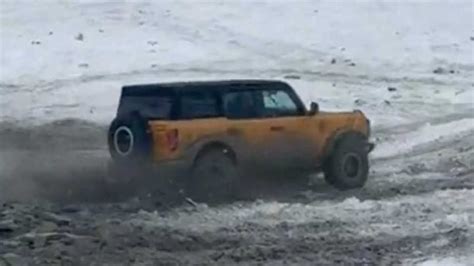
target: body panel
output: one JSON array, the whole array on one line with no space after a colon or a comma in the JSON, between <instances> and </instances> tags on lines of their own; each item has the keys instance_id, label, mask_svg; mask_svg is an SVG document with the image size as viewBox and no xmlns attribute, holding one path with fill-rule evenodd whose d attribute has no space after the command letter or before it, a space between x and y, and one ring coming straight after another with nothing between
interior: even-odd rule
<instances>
[{"instance_id":1,"label":"body panel","mask_svg":"<svg viewBox=\"0 0 474 266\"><path fill-rule=\"evenodd\" d=\"M257 167L263 169L271 168L275 170L314 169L318 167L331 140L334 136L350 131L355 131L367 136L368 130L366 120L362 113L357 112L339 113L325 113L321 112L313 116L308 116L234 120L225 118L217 118L171 121L149 121L153 142L153 158L156 163L173 160L184 160L190 166L197 154L205 145L212 143L221 143L230 147L236 155L239 163L248 167ZM167 132L177 129L179 133L178 140L179 144L176 150L170 150L167 141Z\"/></svg>"}]
</instances>

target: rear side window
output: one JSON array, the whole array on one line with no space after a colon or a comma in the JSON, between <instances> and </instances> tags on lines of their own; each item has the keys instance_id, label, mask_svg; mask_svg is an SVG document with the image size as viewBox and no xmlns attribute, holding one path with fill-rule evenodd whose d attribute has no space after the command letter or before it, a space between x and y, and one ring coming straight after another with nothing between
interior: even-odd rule
<instances>
[{"instance_id":1,"label":"rear side window","mask_svg":"<svg viewBox=\"0 0 474 266\"><path fill-rule=\"evenodd\" d=\"M135 111L139 111L141 115L147 118L152 119L157 119L166 120L171 118L172 107L173 101L173 96L164 94L166 95L132 95L123 97L120 109L120 113L129 113Z\"/></svg>"},{"instance_id":2,"label":"rear side window","mask_svg":"<svg viewBox=\"0 0 474 266\"><path fill-rule=\"evenodd\" d=\"M207 91L191 91L187 92L184 92L181 97L180 110L180 119L194 119L203 118L220 117L220 110L217 97L214 93Z\"/></svg>"}]
</instances>

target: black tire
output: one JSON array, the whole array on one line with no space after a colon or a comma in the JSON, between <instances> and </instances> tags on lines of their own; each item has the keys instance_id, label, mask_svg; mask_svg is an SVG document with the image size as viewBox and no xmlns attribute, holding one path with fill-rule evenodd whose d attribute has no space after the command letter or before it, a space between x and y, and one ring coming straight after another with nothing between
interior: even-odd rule
<instances>
[{"instance_id":1,"label":"black tire","mask_svg":"<svg viewBox=\"0 0 474 266\"><path fill-rule=\"evenodd\" d=\"M344 136L336 143L332 153L326 162L323 168L326 182L331 185L341 190L344 190L360 188L364 186L367 180L369 171L369 166L367 148L366 149L367 142L366 137L353 133Z\"/></svg>"},{"instance_id":2,"label":"black tire","mask_svg":"<svg viewBox=\"0 0 474 266\"><path fill-rule=\"evenodd\" d=\"M146 119L137 114L132 114L127 116L118 117L113 120L109 128L108 135L108 141L109 151L114 161L119 162L134 162L147 160L149 157L151 149L151 139L148 133L147 134L148 127Z\"/></svg>"},{"instance_id":3,"label":"black tire","mask_svg":"<svg viewBox=\"0 0 474 266\"><path fill-rule=\"evenodd\" d=\"M240 176L238 168L233 159L228 155L224 149L212 149L199 155L192 168L191 174L191 178L188 182L186 192L192 199L200 201L216 201L230 197L236 196L237 188L237 183Z\"/></svg>"}]
</instances>

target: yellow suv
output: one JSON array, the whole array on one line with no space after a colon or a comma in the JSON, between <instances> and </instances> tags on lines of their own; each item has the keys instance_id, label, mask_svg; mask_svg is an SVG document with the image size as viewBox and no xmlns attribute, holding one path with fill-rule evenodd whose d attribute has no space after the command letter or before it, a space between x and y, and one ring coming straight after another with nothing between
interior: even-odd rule
<instances>
[{"instance_id":1,"label":"yellow suv","mask_svg":"<svg viewBox=\"0 0 474 266\"><path fill-rule=\"evenodd\" d=\"M318 105L312 102L309 111L292 88L286 82L267 80L227 80L123 86L117 114L110 127L108 137L109 149L115 165L125 166L138 162L151 164L156 171L156 179L165 176L185 180L187 191L204 197L232 191L241 177L262 173L275 175L283 173L291 177L298 173L313 173L322 170L328 183L340 189L361 188L366 182L369 169L368 154L375 146L368 141L370 133L370 122L361 111L328 113L319 111Z\"/></svg>"}]
</instances>

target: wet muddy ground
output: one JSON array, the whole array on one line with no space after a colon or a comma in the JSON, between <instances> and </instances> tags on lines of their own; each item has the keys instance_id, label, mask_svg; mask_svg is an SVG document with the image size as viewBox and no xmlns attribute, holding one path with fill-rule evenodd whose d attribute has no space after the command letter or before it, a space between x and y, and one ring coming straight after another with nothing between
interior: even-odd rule
<instances>
[{"instance_id":1,"label":"wet muddy ground","mask_svg":"<svg viewBox=\"0 0 474 266\"><path fill-rule=\"evenodd\" d=\"M431 259L451 257L467 261L474 246L474 189L474 135L472 129L419 145L407 152L385 156L373 155L370 180L362 190L340 192L325 183L319 174L304 181L281 180L277 181L257 180L240 200L221 199L211 204L197 203L174 191L159 189L110 188L103 182L108 156L103 139L106 127L82 121L61 121L48 126L2 130L2 164L0 228L0 265L109 265L263 264L270 265L296 264L309 265L379 265L412 264ZM401 134L416 132L418 126L412 125L404 130L374 132L382 137L380 146ZM56 136L65 138L48 136L54 126ZM453 122L440 119L441 123Z\"/></svg>"}]
</instances>

